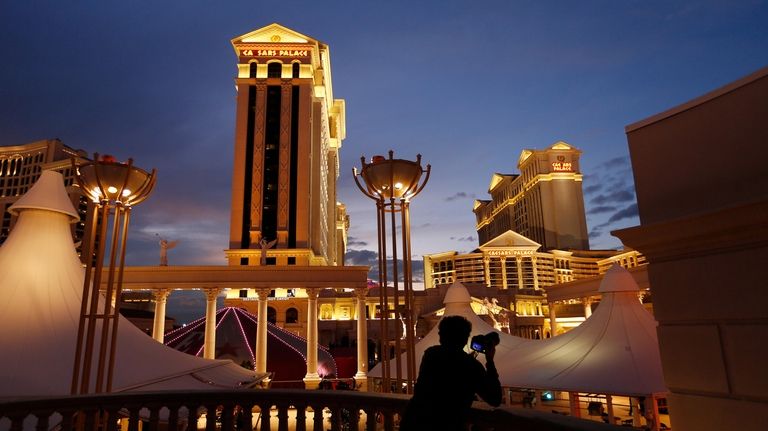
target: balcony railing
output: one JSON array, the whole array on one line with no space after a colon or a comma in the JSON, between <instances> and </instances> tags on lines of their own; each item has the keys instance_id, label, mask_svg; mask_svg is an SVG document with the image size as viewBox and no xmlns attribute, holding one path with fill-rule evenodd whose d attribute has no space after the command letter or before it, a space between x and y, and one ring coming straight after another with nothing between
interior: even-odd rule
<instances>
[{"instance_id":1,"label":"balcony railing","mask_svg":"<svg viewBox=\"0 0 768 431\"><path fill-rule=\"evenodd\" d=\"M132 393L10 400L0 400L0 430L56 430L68 431L76 429L111 431L121 429L131 431L145 430L233 430L252 429L264 431L313 430L353 431L358 430L396 430L399 417L408 402L408 397L404 395L348 391L268 389L256 390ZM577 418L518 408L484 408L477 402L470 415L474 430L575 431L602 431L627 429Z\"/></svg>"}]
</instances>

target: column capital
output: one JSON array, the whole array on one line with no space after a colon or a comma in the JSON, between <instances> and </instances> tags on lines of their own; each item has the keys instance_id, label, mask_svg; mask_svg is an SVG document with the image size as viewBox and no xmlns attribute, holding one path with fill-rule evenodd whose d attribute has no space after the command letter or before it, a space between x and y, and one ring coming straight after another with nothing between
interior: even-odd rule
<instances>
[{"instance_id":1,"label":"column capital","mask_svg":"<svg viewBox=\"0 0 768 431\"><path fill-rule=\"evenodd\" d=\"M305 288L306 293L308 298L312 300L316 300L318 298L319 294L319 289L315 288Z\"/></svg>"},{"instance_id":2,"label":"column capital","mask_svg":"<svg viewBox=\"0 0 768 431\"><path fill-rule=\"evenodd\" d=\"M355 295L358 300L366 301L365 300L368 295L368 291L369 291L367 287L358 287L360 288L355 288Z\"/></svg>"},{"instance_id":3,"label":"column capital","mask_svg":"<svg viewBox=\"0 0 768 431\"><path fill-rule=\"evenodd\" d=\"M537 256L533 255L530 256L531 262L536 263L537 259Z\"/></svg>"},{"instance_id":4,"label":"column capital","mask_svg":"<svg viewBox=\"0 0 768 431\"><path fill-rule=\"evenodd\" d=\"M206 296L206 299L210 301L215 301L217 297L223 290L222 288L214 287L210 288L204 288L203 290Z\"/></svg>"},{"instance_id":5,"label":"column capital","mask_svg":"<svg viewBox=\"0 0 768 431\"><path fill-rule=\"evenodd\" d=\"M172 289L162 288L163 289L158 289L152 290L152 294L155 301L156 302L165 302L172 291Z\"/></svg>"},{"instance_id":6,"label":"column capital","mask_svg":"<svg viewBox=\"0 0 768 431\"><path fill-rule=\"evenodd\" d=\"M255 289L257 296L258 300L263 301L267 300L271 291L271 289L265 288L257 288L259 289Z\"/></svg>"},{"instance_id":7,"label":"column capital","mask_svg":"<svg viewBox=\"0 0 768 431\"><path fill-rule=\"evenodd\" d=\"M506 262L507 258L506 256L499 256L499 260L503 263Z\"/></svg>"}]
</instances>

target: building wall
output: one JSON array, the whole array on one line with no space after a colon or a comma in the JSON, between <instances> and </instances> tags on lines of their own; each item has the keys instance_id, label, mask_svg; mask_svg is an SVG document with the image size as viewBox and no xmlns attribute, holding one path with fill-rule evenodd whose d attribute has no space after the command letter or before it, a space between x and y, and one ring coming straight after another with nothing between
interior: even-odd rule
<instances>
[{"instance_id":1,"label":"building wall","mask_svg":"<svg viewBox=\"0 0 768 431\"><path fill-rule=\"evenodd\" d=\"M339 209L336 200L336 181L339 174L338 152L345 135L345 106L342 100L333 99L329 51L328 46L277 24L273 24L231 40L238 59L237 104L230 232L230 249L227 254L230 265L261 265L261 241L276 242L270 250L296 250L295 254L280 262L272 257L285 254L268 251L268 264L337 265L342 263L343 257L338 244L344 240L338 231Z\"/></svg>"},{"instance_id":2,"label":"building wall","mask_svg":"<svg viewBox=\"0 0 768 431\"><path fill-rule=\"evenodd\" d=\"M658 330L663 369L676 430L763 430L768 412L768 370L765 366L768 349L768 316L763 265L768 258L768 177L764 166L768 156L768 67L747 77L678 107L627 127L627 133L637 193L641 226L615 232L625 243L643 252L649 259L648 272Z\"/></svg>"}]
</instances>

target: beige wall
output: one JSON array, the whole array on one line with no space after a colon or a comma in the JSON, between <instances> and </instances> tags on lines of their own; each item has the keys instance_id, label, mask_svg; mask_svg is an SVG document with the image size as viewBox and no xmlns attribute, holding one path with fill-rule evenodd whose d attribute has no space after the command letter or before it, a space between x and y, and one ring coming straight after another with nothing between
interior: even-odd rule
<instances>
[{"instance_id":1,"label":"beige wall","mask_svg":"<svg viewBox=\"0 0 768 431\"><path fill-rule=\"evenodd\" d=\"M656 318L659 322L658 334L666 383L671 392L669 399L674 428L681 430L764 430L768 409L768 367L764 364L768 353L768 295L764 266L768 258L768 180L765 162L768 156L768 72L767 67L748 77L664 113L627 127L627 133L635 178L641 226L616 232L624 243L644 253L650 262L648 271Z\"/></svg>"}]
</instances>

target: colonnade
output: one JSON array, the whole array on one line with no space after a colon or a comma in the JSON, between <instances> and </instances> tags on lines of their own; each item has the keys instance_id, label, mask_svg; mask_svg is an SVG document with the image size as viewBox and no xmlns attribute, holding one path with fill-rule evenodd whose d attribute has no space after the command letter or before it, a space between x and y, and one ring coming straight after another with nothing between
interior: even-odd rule
<instances>
[{"instance_id":1,"label":"colonnade","mask_svg":"<svg viewBox=\"0 0 768 431\"><path fill-rule=\"evenodd\" d=\"M510 284L507 273L507 259L511 257L514 258L517 269L516 273L517 275L516 280L518 289L522 289L526 287L524 283L523 272L523 266L524 258L526 258L531 262L533 284L531 287L534 289L539 289L538 271L537 264L537 257L533 255L494 256L486 255L483 258L484 272L486 284L490 288L493 284L491 274L491 264L492 258L497 257L500 264L502 280L501 288L506 289L510 288Z\"/></svg>"},{"instance_id":2,"label":"colonnade","mask_svg":"<svg viewBox=\"0 0 768 431\"><path fill-rule=\"evenodd\" d=\"M306 389L316 389L322 379L317 372L318 328L318 307L317 300L320 288L305 288L307 296L307 369L304 381ZM367 287L355 288L356 300L357 328L357 371L354 377L361 390L367 390L368 355L366 305ZM267 312L270 289L262 288L257 289L258 308L255 356L255 371L261 373L267 373ZM216 331L216 298L225 289L213 287L203 289L206 297L206 314L203 356L208 359L215 359ZM165 322L167 299L171 291L170 289L158 289L153 291L155 302L155 314L152 337L159 342L163 342L163 338L165 331Z\"/></svg>"}]
</instances>

